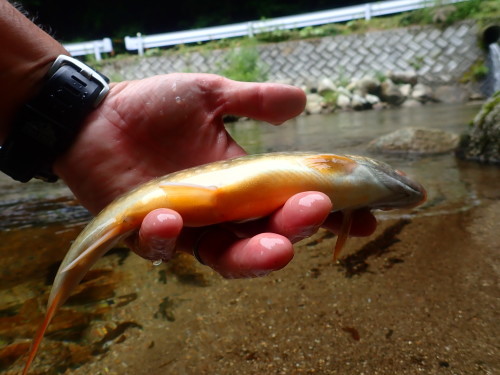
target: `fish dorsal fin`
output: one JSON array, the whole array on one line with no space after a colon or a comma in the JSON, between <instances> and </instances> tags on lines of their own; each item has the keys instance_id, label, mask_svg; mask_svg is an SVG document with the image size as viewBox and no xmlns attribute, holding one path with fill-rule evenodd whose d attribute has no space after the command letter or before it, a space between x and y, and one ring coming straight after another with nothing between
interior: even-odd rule
<instances>
[{"instance_id":1,"label":"fish dorsal fin","mask_svg":"<svg viewBox=\"0 0 500 375\"><path fill-rule=\"evenodd\" d=\"M343 217L341 226L340 231L337 238L334 250L333 259L336 262L348 238L352 223L352 210L344 210L343 213Z\"/></svg>"}]
</instances>

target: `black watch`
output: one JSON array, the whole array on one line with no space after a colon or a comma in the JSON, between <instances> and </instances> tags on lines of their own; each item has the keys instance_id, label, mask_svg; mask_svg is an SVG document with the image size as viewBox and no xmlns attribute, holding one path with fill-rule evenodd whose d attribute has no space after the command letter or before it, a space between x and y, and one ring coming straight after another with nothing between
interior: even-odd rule
<instances>
[{"instance_id":1,"label":"black watch","mask_svg":"<svg viewBox=\"0 0 500 375\"><path fill-rule=\"evenodd\" d=\"M35 177L50 182L55 182L59 178L52 172L52 165L55 159L69 147L76 136L83 120L91 111L99 105L109 91L109 79L78 60L65 55L59 55L48 72L40 92L26 104L22 108L15 118L10 132L0 150L0 170L18 181L26 182Z\"/></svg>"}]
</instances>

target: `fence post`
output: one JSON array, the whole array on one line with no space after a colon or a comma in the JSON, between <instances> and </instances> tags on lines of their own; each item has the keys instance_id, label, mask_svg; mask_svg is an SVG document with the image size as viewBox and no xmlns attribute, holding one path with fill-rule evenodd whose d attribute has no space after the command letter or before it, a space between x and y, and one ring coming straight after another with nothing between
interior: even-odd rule
<instances>
[{"instance_id":1,"label":"fence post","mask_svg":"<svg viewBox=\"0 0 500 375\"><path fill-rule=\"evenodd\" d=\"M94 41L93 45L94 53L95 57L97 61L101 61L102 60L101 56L99 43L98 41Z\"/></svg>"},{"instance_id":2,"label":"fence post","mask_svg":"<svg viewBox=\"0 0 500 375\"><path fill-rule=\"evenodd\" d=\"M139 31L137 34L138 52L139 55L142 56L144 55L144 45L142 37L142 35Z\"/></svg>"},{"instance_id":3,"label":"fence post","mask_svg":"<svg viewBox=\"0 0 500 375\"><path fill-rule=\"evenodd\" d=\"M247 35L248 33L248 37L252 38L254 35L253 26L253 22L251 21L249 23L248 21L247 31L248 29Z\"/></svg>"},{"instance_id":4,"label":"fence post","mask_svg":"<svg viewBox=\"0 0 500 375\"><path fill-rule=\"evenodd\" d=\"M371 3L366 3L365 6L365 20L370 20L371 18Z\"/></svg>"}]
</instances>

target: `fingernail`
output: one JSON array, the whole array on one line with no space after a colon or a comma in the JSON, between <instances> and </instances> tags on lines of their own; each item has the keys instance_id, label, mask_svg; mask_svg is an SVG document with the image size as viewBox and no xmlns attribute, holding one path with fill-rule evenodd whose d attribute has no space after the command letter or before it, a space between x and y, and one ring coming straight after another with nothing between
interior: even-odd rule
<instances>
[{"instance_id":1,"label":"fingernail","mask_svg":"<svg viewBox=\"0 0 500 375\"><path fill-rule=\"evenodd\" d=\"M324 195L311 193L299 199L299 205L303 206L304 207L311 207L315 202L320 201L324 201L325 199Z\"/></svg>"},{"instance_id":2,"label":"fingernail","mask_svg":"<svg viewBox=\"0 0 500 375\"><path fill-rule=\"evenodd\" d=\"M274 237L264 237L259 240L259 243L265 248L269 250L271 250L277 246L285 244L285 242L283 239Z\"/></svg>"}]
</instances>

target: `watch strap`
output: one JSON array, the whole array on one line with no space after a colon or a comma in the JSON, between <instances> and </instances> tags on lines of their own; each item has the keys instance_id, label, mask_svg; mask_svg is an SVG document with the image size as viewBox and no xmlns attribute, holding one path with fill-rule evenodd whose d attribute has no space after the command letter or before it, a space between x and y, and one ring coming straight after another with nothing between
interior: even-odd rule
<instances>
[{"instance_id":1,"label":"watch strap","mask_svg":"<svg viewBox=\"0 0 500 375\"><path fill-rule=\"evenodd\" d=\"M14 120L11 130L0 150L0 170L19 181L26 182L35 177L52 183L58 179L52 171L52 165L56 158L69 148L78 133L80 126L84 119L94 108L98 106L109 90L107 78L79 61L70 57L61 55L56 60L48 73L41 90L37 95L24 105Z\"/></svg>"}]
</instances>

